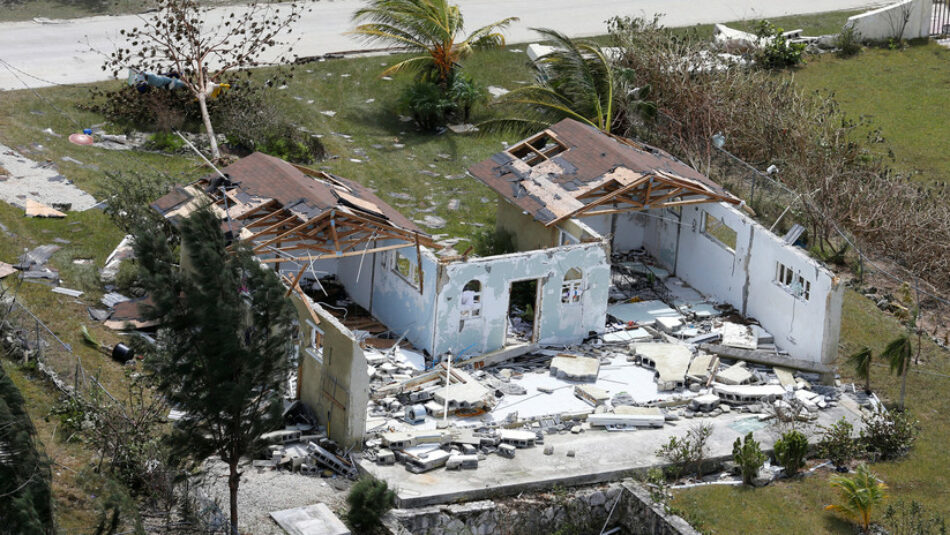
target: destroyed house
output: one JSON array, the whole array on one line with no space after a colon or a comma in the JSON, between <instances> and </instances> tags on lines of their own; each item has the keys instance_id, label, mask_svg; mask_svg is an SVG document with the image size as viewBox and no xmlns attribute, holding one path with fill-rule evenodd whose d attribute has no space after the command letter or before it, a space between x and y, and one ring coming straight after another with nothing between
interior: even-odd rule
<instances>
[{"instance_id":1,"label":"destroyed house","mask_svg":"<svg viewBox=\"0 0 950 535\"><path fill-rule=\"evenodd\" d=\"M511 232L519 250L538 250L578 241L568 229L581 224L594 239L607 239L614 258L627 251L642 253L651 258L651 265L617 265L613 267L643 270L658 278L675 277L715 303L731 305L742 317L753 318L774 336L775 346L798 360L829 365L836 356L843 288L836 276L802 250L773 234L746 215L744 203L700 173L660 149L608 134L568 118L469 168L470 174L492 188L499 196L497 227ZM662 330L677 328L677 319L659 317L656 325ZM671 316L681 316L677 310L669 310ZM607 280L597 280L597 284L610 285Z\"/></svg>"}]
</instances>

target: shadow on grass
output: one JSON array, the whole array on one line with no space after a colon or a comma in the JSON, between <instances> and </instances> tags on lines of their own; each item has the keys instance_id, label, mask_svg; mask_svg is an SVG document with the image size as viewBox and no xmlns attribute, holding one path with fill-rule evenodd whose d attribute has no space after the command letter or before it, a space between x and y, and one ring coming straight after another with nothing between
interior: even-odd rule
<instances>
[{"instance_id":1,"label":"shadow on grass","mask_svg":"<svg viewBox=\"0 0 950 535\"><path fill-rule=\"evenodd\" d=\"M824 523L828 533L851 535L859 532L855 525L848 521L840 517L829 512L825 514Z\"/></svg>"}]
</instances>

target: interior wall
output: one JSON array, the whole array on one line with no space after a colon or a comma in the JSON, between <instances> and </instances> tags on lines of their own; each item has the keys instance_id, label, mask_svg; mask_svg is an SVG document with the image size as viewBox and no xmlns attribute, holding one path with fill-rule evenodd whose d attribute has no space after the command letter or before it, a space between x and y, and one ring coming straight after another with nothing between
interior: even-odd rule
<instances>
[{"instance_id":1,"label":"interior wall","mask_svg":"<svg viewBox=\"0 0 950 535\"><path fill-rule=\"evenodd\" d=\"M789 245L731 205L710 203L683 207L683 224L680 232L676 275L699 291L719 301L729 303L745 315L759 321L763 327L775 336L776 345L796 358L829 364L833 362L837 354L843 287L837 277L799 248ZM778 261L801 275L812 285L808 300L794 295L776 282ZM705 211L726 224L737 233L735 251L731 250L701 231Z\"/></svg>"},{"instance_id":2,"label":"interior wall","mask_svg":"<svg viewBox=\"0 0 950 535\"><path fill-rule=\"evenodd\" d=\"M439 355L447 351L458 352L471 346L466 354L475 354L493 351L504 347L509 303L509 287L511 282L529 279L540 279L541 303L539 310L538 343L551 345L577 343L584 339L591 331L601 333L604 329L610 272L607 243L597 242L579 244L536 251L460 261L442 266L436 305L434 354ZM459 303L463 287L472 279L481 282L481 312L479 317L462 321ZM578 303L561 303L561 294L564 276L570 268L579 268L583 274L582 292Z\"/></svg>"},{"instance_id":3,"label":"interior wall","mask_svg":"<svg viewBox=\"0 0 950 535\"><path fill-rule=\"evenodd\" d=\"M559 242L559 230L554 227L546 227L527 214L520 208L510 203L499 195L497 204L496 219L496 228L509 231L513 236L514 244L518 251L530 251L558 246Z\"/></svg>"},{"instance_id":4,"label":"interior wall","mask_svg":"<svg viewBox=\"0 0 950 535\"><path fill-rule=\"evenodd\" d=\"M372 308L368 307L372 315L399 335L405 334L408 341L421 350L432 352L432 330L438 268L438 261L431 251L424 247L420 250L422 254L422 290L414 286L402 276L390 267L390 258L395 254L395 250L380 252L375 255L375 274L372 275L373 283ZM418 266L416 250L415 246L399 249L413 266ZM378 242L380 247L397 243L398 242Z\"/></svg>"}]
</instances>

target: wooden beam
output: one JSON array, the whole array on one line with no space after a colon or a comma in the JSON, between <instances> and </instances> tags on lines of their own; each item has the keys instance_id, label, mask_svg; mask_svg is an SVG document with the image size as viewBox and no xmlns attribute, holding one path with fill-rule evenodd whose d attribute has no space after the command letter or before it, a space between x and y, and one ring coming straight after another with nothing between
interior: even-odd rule
<instances>
[{"instance_id":1,"label":"wooden beam","mask_svg":"<svg viewBox=\"0 0 950 535\"><path fill-rule=\"evenodd\" d=\"M278 259L274 258L261 260L262 263L267 264L282 262L294 262L313 261L353 256L368 253L374 253L403 248L414 247L414 243L404 243L393 245L370 249L363 251L353 251L340 254L331 254L312 257L302 257L282 258Z\"/></svg>"},{"instance_id":2,"label":"wooden beam","mask_svg":"<svg viewBox=\"0 0 950 535\"><path fill-rule=\"evenodd\" d=\"M642 185L645 181L649 179L649 175L645 175L625 186L626 187L619 188L595 201L570 212L545 224L549 227L574 216L580 213L585 212L597 206L610 202L610 200Z\"/></svg>"},{"instance_id":3,"label":"wooden beam","mask_svg":"<svg viewBox=\"0 0 950 535\"><path fill-rule=\"evenodd\" d=\"M252 251L256 253L259 249L277 241L291 234L300 230L322 218L325 214L321 214L289 230L284 232L273 238L255 246Z\"/></svg>"},{"instance_id":4,"label":"wooden beam","mask_svg":"<svg viewBox=\"0 0 950 535\"><path fill-rule=\"evenodd\" d=\"M420 294L423 294L423 289L424 283L423 278L422 259L419 238L416 234L415 246L417 258L417 269L419 281L419 290Z\"/></svg>"},{"instance_id":5,"label":"wooden beam","mask_svg":"<svg viewBox=\"0 0 950 535\"><path fill-rule=\"evenodd\" d=\"M239 220L244 219L257 212L263 209L268 208L276 204L276 199L271 199L243 213L238 216L233 218Z\"/></svg>"},{"instance_id":6,"label":"wooden beam","mask_svg":"<svg viewBox=\"0 0 950 535\"><path fill-rule=\"evenodd\" d=\"M294 288L298 285L300 279L309 265L305 264L300 270L294 278L290 285L284 297L289 297Z\"/></svg>"}]
</instances>

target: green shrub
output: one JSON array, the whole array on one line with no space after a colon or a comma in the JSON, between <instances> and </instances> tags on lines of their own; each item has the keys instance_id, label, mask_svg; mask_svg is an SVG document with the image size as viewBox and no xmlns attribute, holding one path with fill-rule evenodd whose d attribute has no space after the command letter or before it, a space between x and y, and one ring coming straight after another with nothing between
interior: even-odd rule
<instances>
[{"instance_id":1,"label":"green shrub","mask_svg":"<svg viewBox=\"0 0 950 535\"><path fill-rule=\"evenodd\" d=\"M151 135L144 145L145 149L174 153L183 149L185 145L184 140L175 133L166 131L160 131Z\"/></svg>"},{"instance_id":2,"label":"green shrub","mask_svg":"<svg viewBox=\"0 0 950 535\"><path fill-rule=\"evenodd\" d=\"M454 75L448 91L448 98L452 104L451 114L446 118L452 122L466 122L470 119L472 110L474 106L487 100L487 94L486 90L469 76L461 72L459 72Z\"/></svg>"},{"instance_id":3,"label":"green shrub","mask_svg":"<svg viewBox=\"0 0 950 535\"><path fill-rule=\"evenodd\" d=\"M196 101L187 90L172 91L164 90L154 90L142 93L130 86L124 86L119 89L107 91L94 88L91 92L89 103L79 107L102 115L127 131L168 131L182 129L196 132L201 122L200 110Z\"/></svg>"},{"instance_id":4,"label":"green shrub","mask_svg":"<svg viewBox=\"0 0 950 535\"><path fill-rule=\"evenodd\" d=\"M433 130L445 124L447 116L454 106L451 100L446 96L438 85L427 81L417 81L407 87L400 99L399 106L401 111L411 116L416 125L423 130Z\"/></svg>"},{"instance_id":5,"label":"green shrub","mask_svg":"<svg viewBox=\"0 0 950 535\"><path fill-rule=\"evenodd\" d=\"M836 54L840 57L845 58L854 56L861 52L862 48L860 34L851 26L847 26L840 32L835 39L835 45L837 49Z\"/></svg>"},{"instance_id":6,"label":"green shrub","mask_svg":"<svg viewBox=\"0 0 950 535\"><path fill-rule=\"evenodd\" d=\"M755 57L757 64L761 67L767 69L780 69L797 65L803 63L803 57L806 46L804 43L791 43L783 35L783 29L772 25L769 21L763 20L757 24L755 35L759 38L762 45L757 51Z\"/></svg>"},{"instance_id":7,"label":"green shrub","mask_svg":"<svg viewBox=\"0 0 950 535\"><path fill-rule=\"evenodd\" d=\"M817 446L818 454L832 462L836 467L843 468L852 460L857 456L860 450L856 442L852 436L853 426L842 417L838 422L831 426L822 428L823 432Z\"/></svg>"},{"instance_id":8,"label":"green shrub","mask_svg":"<svg viewBox=\"0 0 950 535\"><path fill-rule=\"evenodd\" d=\"M768 457L761 450L759 442L754 439L751 431L743 439L737 438L733 445L733 461L739 466L744 484L751 485L754 478Z\"/></svg>"},{"instance_id":9,"label":"green shrub","mask_svg":"<svg viewBox=\"0 0 950 535\"><path fill-rule=\"evenodd\" d=\"M872 456L877 460L889 460L903 456L910 450L920 432L920 423L907 412L881 410L871 415L862 416L862 421L865 427L860 432L861 440L868 454Z\"/></svg>"},{"instance_id":10,"label":"green shrub","mask_svg":"<svg viewBox=\"0 0 950 535\"><path fill-rule=\"evenodd\" d=\"M139 273L137 263L132 259L128 259L121 262L115 278L115 285L118 292L130 297L140 297L144 295L144 291L140 286L138 277Z\"/></svg>"},{"instance_id":11,"label":"green shrub","mask_svg":"<svg viewBox=\"0 0 950 535\"><path fill-rule=\"evenodd\" d=\"M897 504L889 505L884 512L882 524L890 535L946 535L948 531L947 523L943 516L938 513L927 513L919 502L913 501L909 504L899 500Z\"/></svg>"},{"instance_id":12,"label":"green shrub","mask_svg":"<svg viewBox=\"0 0 950 535\"><path fill-rule=\"evenodd\" d=\"M696 474L702 470L702 462L705 457L707 440L712 433L712 427L708 424L702 423L691 428L683 438L672 436L668 442L660 447L656 452L657 456L669 464L665 469L667 475L673 479L677 479L691 467L695 468Z\"/></svg>"},{"instance_id":13,"label":"green shrub","mask_svg":"<svg viewBox=\"0 0 950 535\"><path fill-rule=\"evenodd\" d=\"M783 434L779 440L774 444L774 451L776 460L783 468L787 477L793 477L805 464L805 460L808 449L808 444L807 437L799 431L795 430L791 430Z\"/></svg>"},{"instance_id":14,"label":"green shrub","mask_svg":"<svg viewBox=\"0 0 950 535\"><path fill-rule=\"evenodd\" d=\"M472 243L475 254L482 257L500 255L512 253L517 251L514 241L514 234L504 229L494 228L496 229L485 228L475 234Z\"/></svg>"},{"instance_id":15,"label":"green shrub","mask_svg":"<svg viewBox=\"0 0 950 535\"><path fill-rule=\"evenodd\" d=\"M351 527L359 533L373 532L382 525L381 519L395 504L395 493L388 488L387 482L367 476L363 476L353 485L347 497L349 508L346 517Z\"/></svg>"},{"instance_id":16,"label":"green shrub","mask_svg":"<svg viewBox=\"0 0 950 535\"><path fill-rule=\"evenodd\" d=\"M316 137L300 130L287 120L272 102L265 88L251 88L243 90L241 98L233 97L226 106L218 108L216 116L218 130L224 134L231 149L240 152L248 153L258 151L295 163L307 164L324 158L326 154L321 141Z\"/></svg>"}]
</instances>

